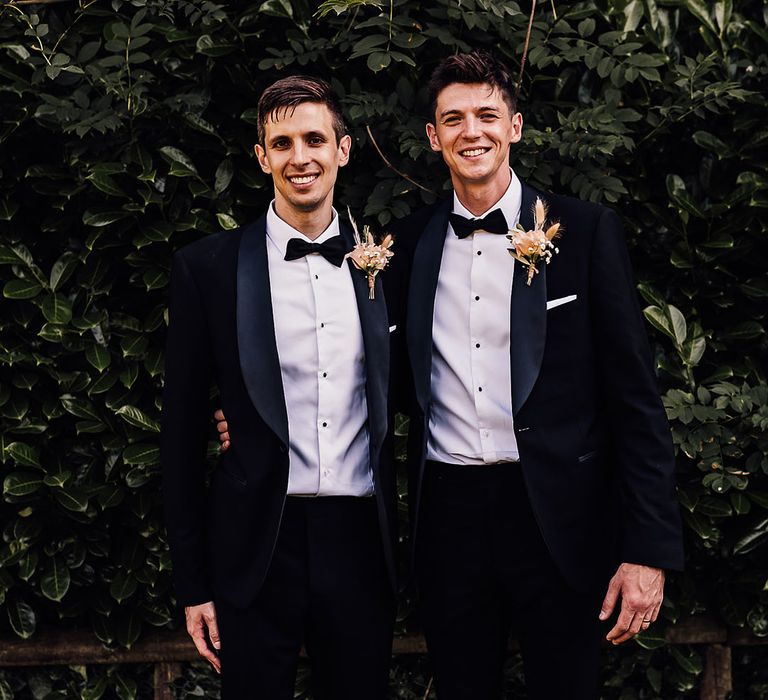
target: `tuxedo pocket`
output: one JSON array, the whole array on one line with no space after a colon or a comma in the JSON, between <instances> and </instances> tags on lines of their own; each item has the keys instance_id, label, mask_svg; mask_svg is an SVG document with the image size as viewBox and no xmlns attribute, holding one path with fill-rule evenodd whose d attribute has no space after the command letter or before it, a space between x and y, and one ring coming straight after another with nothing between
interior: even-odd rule
<instances>
[{"instance_id":1,"label":"tuxedo pocket","mask_svg":"<svg viewBox=\"0 0 768 700\"><path fill-rule=\"evenodd\" d=\"M395 331L397 327L396 325L393 325L389 327L389 333L391 333Z\"/></svg>"},{"instance_id":2,"label":"tuxedo pocket","mask_svg":"<svg viewBox=\"0 0 768 700\"><path fill-rule=\"evenodd\" d=\"M552 309L562 305L576 300L578 295L571 295L554 299L547 301L547 305L546 307L548 311Z\"/></svg>"}]
</instances>

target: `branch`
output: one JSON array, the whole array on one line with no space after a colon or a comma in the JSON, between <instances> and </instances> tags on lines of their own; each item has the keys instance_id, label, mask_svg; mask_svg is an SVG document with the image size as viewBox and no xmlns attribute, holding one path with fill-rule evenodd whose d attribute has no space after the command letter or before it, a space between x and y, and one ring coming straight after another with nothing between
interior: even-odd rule
<instances>
[{"instance_id":1,"label":"branch","mask_svg":"<svg viewBox=\"0 0 768 700\"><path fill-rule=\"evenodd\" d=\"M528 25L521 62L519 76L516 88L515 99L516 101L518 97L522 86L525 65L527 56L534 17L535 14L536 0L531 0L531 8Z\"/></svg>"},{"instance_id":2,"label":"branch","mask_svg":"<svg viewBox=\"0 0 768 700\"><path fill-rule=\"evenodd\" d=\"M414 180L409 176L399 170L389 161L380 148L373 135L370 127L366 124L366 130L371 141L375 149L386 165L393 171L401 177L415 186L424 191L437 196L437 193L422 185Z\"/></svg>"}]
</instances>

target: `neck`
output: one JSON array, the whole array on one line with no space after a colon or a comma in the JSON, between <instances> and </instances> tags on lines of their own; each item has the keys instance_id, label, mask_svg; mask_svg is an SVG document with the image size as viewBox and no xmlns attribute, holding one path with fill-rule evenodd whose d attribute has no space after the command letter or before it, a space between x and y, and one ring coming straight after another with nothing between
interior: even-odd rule
<instances>
[{"instance_id":1,"label":"neck","mask_svg":"<svg viewBox=\"0 0 768 700\"><path fill-rule=\"evenodd\" d=\"M511 171L506 167L498 176L489 181L475 182L467 182L461 181L451 172L452 183L456 194L462 205L475 216L480 216L486 212L499 201L506 191L511 181Z\"/></svg>"},{"instance_id":2,"label":"neck","mask_svg":"<svg viewBox=\"0 0 768 700\"><path fill-rule=\"evenodd\" d=\"M290 226L304 235L311 240L315 240L326 230L333 220L332 198L330 196L316 208L305 211L289 205L280 199L275 200L274 208L277 216Z\"/></svg>"}]
</instances>

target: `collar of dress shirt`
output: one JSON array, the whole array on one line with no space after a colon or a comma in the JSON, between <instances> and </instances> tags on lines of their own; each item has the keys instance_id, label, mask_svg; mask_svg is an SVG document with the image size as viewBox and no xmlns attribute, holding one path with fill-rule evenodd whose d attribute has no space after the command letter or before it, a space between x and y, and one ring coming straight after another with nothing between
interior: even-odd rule
<instances>
[{"instance_id":1,"label":"collar of dress shirt","mask_svg":"<svg viewBox=\"0 0 768 700\"><path fill-rule=\"evenodd\" d=\"M500 208L506 219L508 227L511 228L516 224L519 219L521 207L522 191L521 183L519 179L512 168L510 168L511 178L510 184L500 199L479 216L472 214L459 200L454 191L453 213L457 214L469 219L482 218L490 212L497 208Z\"/></svg>"},{"instance_id":2,"label":"collar of dress shirt","mask_svg":"<svg viewBox=\"0 0 768 700\"><path fill-rule=\"evenodd\" d=\"M336 235L340 235L339 222L338 216L336 210L332 208L332 221L322 234L313 240L309 238L304 234L292 227L278 216L274 209L274 199L270 204L268 209L266 227L267 236L280 252L281 257L285 256L286 249L288 241L292 238L299 238L308 242L322 243Z\"/></svg>"}]
</instances>

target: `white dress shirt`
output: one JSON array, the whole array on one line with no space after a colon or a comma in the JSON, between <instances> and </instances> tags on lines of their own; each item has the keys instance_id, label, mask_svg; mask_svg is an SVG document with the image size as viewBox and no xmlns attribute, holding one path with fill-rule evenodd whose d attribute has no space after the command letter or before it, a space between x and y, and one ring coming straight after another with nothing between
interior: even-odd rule
<instances>
[{"instance_id":1,"label":"white dress shirt","mask_svg":"<svg viewBox=\"0 0 768 700\"><path fill-rule=\"evenodd\" d=\"M463 239L458 239L449 223L447 230L435 298L431 381L432 393L427 450L427 459L453 464L478 465L519 460L519 455L513 424L511 388L510 341L511 292L515 261L508 251L511 245L506 236L479 231ZM511 182L501 199L481 216L500 207L510 229L519 221L522 192L520 181L513 171ZM467 218L477 218L466 209L454 194L453 212Z\"/></svg>"},{"instance_id":2,"label":"white dress shirt","mask_svg":"<svg viewBox=\"0 0 768 700\"><path fill-rule=\"evenodd\" d=\"M374 492L369 462L369 447L364 345L354 288L348 263L337 268L316 252L291 262L284 259L287 244L291 237L311 241L278 217L271 203L267 215L267 252L276 341L284 390L289 430L289 495L325 496L330 495L368 496ZM338 217L334 209L332 223L314 242L321 243L339 234Z\"/></svg>"}]
</instances>

